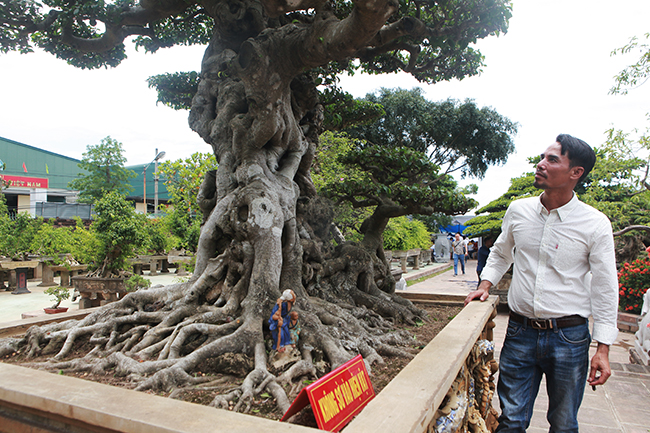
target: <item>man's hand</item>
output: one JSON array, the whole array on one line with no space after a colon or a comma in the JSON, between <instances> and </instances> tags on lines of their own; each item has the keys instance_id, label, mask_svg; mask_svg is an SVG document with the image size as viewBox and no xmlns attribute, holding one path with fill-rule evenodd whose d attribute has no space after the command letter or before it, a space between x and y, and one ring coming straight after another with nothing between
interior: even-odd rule
<instances>
[{"instance_id":1,"label":"man's hand","mask_svg":"<svg viewBox=\"0 0 650 433\"><path fill-rule=\"evenodd\" d=\"M489 295L489 291L492 286L491 282L487 280L483 280L480 284L476 291L473 291L469 293L464 302L465 306L473 300L478 299L481 301L486 301Z\"/></svg>"},{"instance_id":2,"label":"man's hand","mask_svg":"<svg viewBox=\"0 0 650 433\"><path fill-rule=\"evenodd\" d=\"M591 361L591 368L588 380L589 385L593 387L597 385L603 385L611 375L611 371L608 357L609 353L609 346L598 342L598 346L596 352ZM596 376L597 372L601 372L599 376Z\"/></svg>"}]
</instances>

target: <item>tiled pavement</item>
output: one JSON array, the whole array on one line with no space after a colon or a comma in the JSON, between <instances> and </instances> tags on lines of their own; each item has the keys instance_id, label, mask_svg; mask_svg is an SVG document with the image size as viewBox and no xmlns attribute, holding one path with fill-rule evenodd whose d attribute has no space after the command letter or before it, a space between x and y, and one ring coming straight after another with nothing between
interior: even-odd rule
<instances>
[{"instance_id":1,"label":"tiled pavement","mask_svg":"<svg viewBox=\"0 0 650 433\"><path fill-rule=\"evenodd\" d=\"M629 350L634 344L634 333L620 332L617 341L610 348L610 363L613 373L605 385L597 387L595 392L587 385L585 391L585 396L578 416L581 433L650 433L650 367L629 363ZM470 261L465 275L454 276L451 269L435 277L408 287L407 291L465 295L475 288L478 282L475 270L476 262ZM549 425L546 419L548 400L543 382L534 408L534 412L528 432L533 433L548 432ZM496 326L494 334L497 359L504 340L508 317L506 313L500 313L495 320ZM405 279L415 279L420 272L431 272L435 266L429 266L417 271L410 271L405 275ZM437 272L447 266L436 266ZM596 346L594 342L591 349L593 354ZM495 397L495 407L498 407L498 401Z\"/></svg>"}]
</instances>

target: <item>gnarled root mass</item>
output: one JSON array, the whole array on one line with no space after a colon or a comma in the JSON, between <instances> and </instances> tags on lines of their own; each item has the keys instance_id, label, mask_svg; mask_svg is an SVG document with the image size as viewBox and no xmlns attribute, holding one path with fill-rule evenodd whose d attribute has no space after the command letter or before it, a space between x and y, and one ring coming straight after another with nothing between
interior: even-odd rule
<instances>
[{"instance_id":1,"label":"gnarled root mass","mask_svg":"<svg viewBox=\"0 0 650 433\"><path fill-rule=\"evenodd\" d=\"M56 371L85 372L96 375L107 374L126 378L136 390L168 391L173 398L189 388L224 390L209 405L249 413L252 403L262 395L272 396L280 412L285 412L306 379L313 380L361 353L370 371L373 364L383 364L382 355L412 357L411 348L418 343L405 331L394 331L393 323L398 320L415 321L424 318L424 313L398 297L373 288L364 291L348 283L360 273L350 271L355 263L336 273L337 279L326 278L324 269L337 267L324 259L319 269L308 282L310 296L301 289L294 310L299 313L302 330L297 347L282 354L276 353L266 324L273 301L258 300L254 292L243 290L249 284L251 252L245 245L229 249L211 260L200 277L189 282L134 292L78 321L74 320L30 328L23 338L0 339L0 358L19 351L29 358L51 356L47 362L31 363L31 367ZM230 388L215 384L217 373L244 376L241 385ZM318 297L326 293L329 300ZM336 287L338 293L329 291Z\"/></svg>"}]
</instances>

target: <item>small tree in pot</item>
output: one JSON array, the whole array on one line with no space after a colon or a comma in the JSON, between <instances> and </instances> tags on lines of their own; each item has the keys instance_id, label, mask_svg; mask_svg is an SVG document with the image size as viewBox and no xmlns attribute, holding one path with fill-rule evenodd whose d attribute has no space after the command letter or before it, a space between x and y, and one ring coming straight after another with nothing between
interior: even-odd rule
<instances>
[{"instance_id":1,"label":"small tree in pot","mask_svg":"<svg viewBox=\"0 0 650 433\"><path fill-rule=\"evenodd\" d=\"M47 312L51 313L67 311L67 308L59 308L60 303L64 300L69 299L70 295L69 289L61 286L51 287L45 290L44 293L53 297L51 298L55 303L51 307L43 309Z\"/></svg>"},{"instance_id":2,"label":"small tree in pot","mask_svg":"<svg viewBox=\"0 0 650 433\"><path fill-rule=\"evenodd\" d=\"M124 277L131 274L127 270L127 259L136 255L136 250L145 244L146 237L144 216L136 213L132 206L118 192L109 192L95 204L96 219L91 227L100 243L94 258L94 262L91 266L92 270L87 276L107 278L114 277Z\"/></svg>"}]
</instances>

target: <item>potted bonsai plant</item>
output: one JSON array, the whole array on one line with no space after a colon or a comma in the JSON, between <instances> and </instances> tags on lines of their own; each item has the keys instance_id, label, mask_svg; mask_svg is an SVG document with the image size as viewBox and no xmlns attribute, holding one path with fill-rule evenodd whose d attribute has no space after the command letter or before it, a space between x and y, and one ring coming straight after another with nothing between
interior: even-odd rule
<instances>
[{"instance_id":1,"label":"potted bonsai plant","mask_svg":"<svg viewBox=\"0 0 650 433\"><path fill-rule=\"evenodd\" d=\"M96 216L91 228L98 242L92 262L89 266L90 271L84 276L72 277L74 286L81 296L79 308L83 309L113 301L126 294L124 280L132 275L128 270L128 258L135 256L137 249L144 245L146 237L144 216L136 213L131 204L127 202L123 196L116 192L110 192L96 202L95 207Z\"/></svg>"},{"instance_id":2,"label":"potted bonsai plant","mask_svg":"<svg viewBox=\"0 0 650 433\"><path fill-rule=\"evenodd\" d=\"M46 294L52 296L52 300L56 302L52 306L48 308L44 308L44 311L48 314L53 314L58 313L65 312L69 309L66 307L61 307L59 306L62 301L69 299L70 296L69 289L61 286L54 287L50 287L43 292Z\"/></svg>"}]
</instances>

